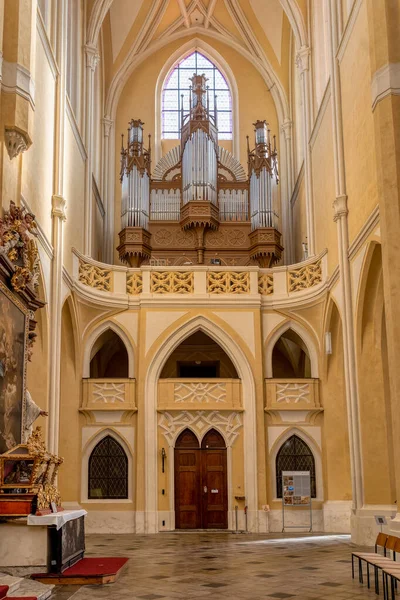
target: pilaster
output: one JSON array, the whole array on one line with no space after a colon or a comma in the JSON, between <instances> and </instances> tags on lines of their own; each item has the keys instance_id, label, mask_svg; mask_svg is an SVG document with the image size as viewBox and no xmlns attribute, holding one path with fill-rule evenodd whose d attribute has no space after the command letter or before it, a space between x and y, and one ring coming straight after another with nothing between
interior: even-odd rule
<instances>
[{"instance_id":1,"label":"pilaster","mask_svg":"<svg viewBox=\"0 0 400 600\"><path fill-rule=\"evenodd\" d=\"M96 68L100 59L96 46L92 44L88 44L84 46L86 58L86 74L85 119L85 142L87 153L87 157L85 165L85 208L84 213L85 217L84 236L84 252L86 256L91 256L92 236L92 167L93 163L92 159L93 153L93 124L94 86L94 76Z\"/></svg>"},{"instance_id":2,"label":"pilaster","mask_svg":"<svg viewBox=\"0 0 400 600\"><path fill-rule=\"evenodd\" d=\"M293 192L293 188L294 184L293 179L293 138L292 134L293 124L292 120L286 119L281 126L281 131L283 135L285 144L286 170L286 177L285 177L287 193L287 201L286 205L282 207L284 226L282 230L286 232L286 236L284 240L285 246L285 252L284 256L286 264L291 264L294 262L293 249L293 220L292 209L290 200Z\"/></svg>"},{"instance_id":3,"label":"pilaster","mask_svg":"<svg viewBox=\"0 0 400 600\"><path fill-rule=\"evenodd\" d=\"M50 386L48 434L48 447L50 452L57 453L59 442L60 389L61 351L61 322L62 300L62 278L63 256L63 225L66 218L66 201L61 195L53 195L52 200L53 242L52 280L51 284L50 329Z\"/></svg>"},{"instance_id":4,"label":"pilaster","mask_svg":"<svg viewBox=\"0 0 400 600\"><path fill-rule=\"evenodd\" d=\"M104 245L105 256L103 258L104 262L111 264L113 263L114 243L114 225L113 221L114 215L113 204L111 200L113 197L112 189L113 179L112 174L114 170L113 151L114 146L112 133L114 130L114 122L109 116L105 116L102 120L104 141L103 146L103 178L102 187L103 203L105 207ZM111 178L109 175L111 172Z\"/></svg>"},{"instance_id":5,"label":"pilaster","mask_svg":"<svg viewBox=\"0 0 400 600\"><path fill-rule=\"evenodd\" d=\"M310 81L311 74L310 71L310 57L311 51L308 46L302 46L296 56L296 64L300 73L304 129L303 130L303 141L306 197L306 217L308 246L309 256L313 256L315 252L314 206L312 182L312 171L311 150L309 142L311 134L311 104Z\"/></svg>"}]
</instances>

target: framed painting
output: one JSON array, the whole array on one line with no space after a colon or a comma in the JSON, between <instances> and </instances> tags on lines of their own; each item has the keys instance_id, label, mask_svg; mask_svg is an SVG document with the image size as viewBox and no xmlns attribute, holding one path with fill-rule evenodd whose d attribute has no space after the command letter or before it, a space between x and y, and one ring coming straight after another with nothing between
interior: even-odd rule
<instances>
[{"instance_id":1,"label":"framed painting","mask_svg":"<svg viewBox=\"0 0 400 600\"><path fill-rule=\"evenodd\" d=\"M22 436L26 401L25 396L27 357L27 346L29 326L29 311L18 298L0 280L0 455L22 442Z\"/></svg>"}]
</instances>

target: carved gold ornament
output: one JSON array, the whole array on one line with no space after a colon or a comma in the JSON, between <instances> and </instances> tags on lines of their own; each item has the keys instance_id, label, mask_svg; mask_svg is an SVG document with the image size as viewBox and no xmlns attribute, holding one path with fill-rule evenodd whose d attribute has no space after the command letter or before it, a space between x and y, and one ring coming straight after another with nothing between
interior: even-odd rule
<instances>
[{"instance_id":1,"label":"carved gold ornament","mask_svg":"<svg viewBox=\"0 0 400 600\"><path fill-rule=\"evenodd\" d=\"M315 263L310 264L300 268L288 271L288 292L295 292L312 287L322 282L322 270L321 259Z\"/></svg>"},{"instance_id":2,"label":"carved gold ornament","mask_svg":"<svg viewBox=\"0 0 400 600\"><path fill-rule=\"evenodd\" d=\"M132 273L128 274L127 279L126 288L127 294L132 295L137 295L143 292L142 273L137 273Z\"/></svg>"},{"instance_id":3,"label":"carved gold ornament","mask_svg":"<svg viewBox=\"0 0 400 600\"><path fill-rule=\"evenodd\" d=\"M259 294L264 295L268 295L273 294L274 290L273 279L273 275L271 274L267 274L263 273L265 274L260 274L258 280L258 290Z\"/></svg>"},{"instance_id":4,"label":"carved gold ornament","mask_svg":"<svg viewBox=\"0 0 400 600\"><path fill-rule=\"evenodd\" d=\"M185 294L194 292L194 276L193 272L154 272L151 273L150 280L150 289L151 293L170 293Z\"/></svg>"},{"instance_id":5,"label":"carved gold ornament","mask_svg":"<svg viewBox=\"0 0 400 600\"><path fill-rule=\"evenodd\" d=\"M250 279L249 272L207 272L207 292L212 294L231 293L237 294L250 293Z\"/></svg>"},{"instance_id":6,"label":"carved gold ornament","mask_svg":"<svg viewBox=\"0 0 400 600\"><path fill-rule=\"evenodd\" d=\"M108 292L112 291L112 271L108 269L104 269L95 265L94 265L80 261L79 268L79 281L85 285L92 287L99 290Z\"/></svg>"},{"instance_id":7,"label":"carved gold ornament","mask_svg":"<svg viewBox=\"0 0 400 600\"><path fill-rule=\"evenodd\" d=\"M6 257L14 266L14 274L11 279L11 284L14 290L19 292L30 286L35 292L39 282L39 259L37 247L35 242L31 236L37 236L38 233L34 215L30 213L23 207L18 207L11 201L9 210L4 211L4 217L0 219L0 254Z\"/></svg>"}]
</instances>

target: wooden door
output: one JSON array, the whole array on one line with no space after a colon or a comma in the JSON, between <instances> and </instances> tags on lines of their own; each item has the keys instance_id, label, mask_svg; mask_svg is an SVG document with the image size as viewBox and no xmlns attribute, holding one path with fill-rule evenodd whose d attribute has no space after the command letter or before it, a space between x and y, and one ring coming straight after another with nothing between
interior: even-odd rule
<instances>
[{"instance_id":1,"label":"wooden door","mask_svg":"<svg viewBox=\"0 0 400 600\"><path fill-rule=\"evenodd\" d=\"M189 430L185 430L180 435L176 443L175 450L175 525L177 529L197 529L202 527L201 522L201 497L200 493L201 477L201 455L198 441L195 435Z\"/></svg>"},{"instance_id":2,"label":"wooden door","mask_svg":"<svg viewBox=\"0 0 400 600\"><path fill-rule=\"evenodd\" d=\"M202 507L202 529L227 529L228 525L227 518L227 470L226 449L224 441L221 435L216 430L210 430L203 439L201 453Z\"/></svg>"}]
</instances>

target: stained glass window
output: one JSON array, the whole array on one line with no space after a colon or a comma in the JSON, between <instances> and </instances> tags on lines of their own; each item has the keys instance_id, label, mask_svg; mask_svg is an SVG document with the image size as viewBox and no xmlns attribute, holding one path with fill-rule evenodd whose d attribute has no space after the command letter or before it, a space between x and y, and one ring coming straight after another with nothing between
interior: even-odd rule
<instances>
[{"instance_id":1,"label":"stained glass window","mask_svg":"<svg viewBox=\"0 0 400 600\"><path fill-rule=\"evenodd\" d=\"M181 110L182 104L186 114L189 110L189 91L191 83L190 78L195 74L205 74L208 80L210 110L214 112L214 96L217 96L217 114L218 136L221 140L232 140L232 101L229 87L224 77L214 64L199 52L195 51L189 56L180 61L170 74L165 84L162 94L162 139L180 139Z\"/></svg>"},{"instance_id":2,"label":"stained glass window","mask_svg":"<svg viewBox=\"0 0 400 600\"><path fill-rule=\"evenodd\" d=\"M293 434L281 447L276 457L276 476L277 498L282 498L282 471L310 471L311 497L316 499L316 488L315 465L314 457L309 447L302 439Z\"/></svg>"},{"instance_id":3,"label":"stained glass window","mask_svg":"<svg viewBox=\"0 0 400 600\"><path fill-rule=\"evenodd\" d=\"M89 499L124 499L128 498L128 460L125 452L120 444L112 436L107 436L96 445L89 458L89 486L88 495Z\"/></svg>"}]
</instances>

